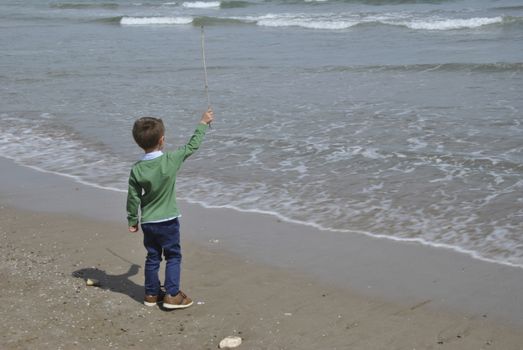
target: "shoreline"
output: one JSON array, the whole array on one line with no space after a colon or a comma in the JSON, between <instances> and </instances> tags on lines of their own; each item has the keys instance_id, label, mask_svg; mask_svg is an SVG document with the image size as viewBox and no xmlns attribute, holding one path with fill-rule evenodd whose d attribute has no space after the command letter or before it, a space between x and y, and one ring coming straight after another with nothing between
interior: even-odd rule
<instances>
[{"instance_id":1,"label":"shoreline","mask_svg":"<svg viewBox=\"0 0 523 350\"><path fill-rule=\"evenodd\" d=\"M465 249L460 247L442 243L436 243L417 238L403 238L394 236L379 234L374 234L369 232L356 230L327 228L312 222L306 222L289 218L276 212L254 209L244 209L234 206L226 205L220 206L210 205L201 201L180 197L177 201L199 206L206 209L223 209L235 211L241 213L260 215L269 215L280 221L292 224L306 226L318 230L332 233L353 234L366 236L372 239L383 239L406 244L418 244L432 248L449 250L457 253L466 255L470 258L485 262L506 266L523 269L523 265L512 263L508 261L502 261L483 257L474 251ZM0 160L6 160L19 167L30 169L34 171L66 178L82 186L93 187L91 188L107 191L126 194L126 191L115 188L98 185L84 181L75 176L42 169L34 166L19 164L12 159L0 156Z\"/></svg>"},{"instance_id":2,"label":"shoreline","mask_svg":"<svg viewBox=\"0 0 523 350\"><path fill-rule=\"evenodd\" d=\"M333 229L324 227L313 223L296 220L286 217L276 212L272 212L254 209L244 209L233 206L216 206L207 204L201 201L193 200L183 198L179 200L192 204L198 205L206 209L223 209L232 210L241 213L245 213L259 215L267 215L272 216L278 220L291 224L307 226L319 231L323 231L332 233L362 235L374 239L381 239L406 244L417 244L432 248L449 250L459 254L463 254L473 259L489 263L523 269L523 265L512 263L508 261L501 261L480 256L477 252L469 250L456 246L440 243L435 243L416 238L404 238L380 234L375 234L363 231L344 229ZM121 192L120 190L110 189L117 192Z\"/></svg>"},{"instance_id":3,"label":"shoreline","mask_svg":"<svg viewBox=\"0 0 523 350\"><path fill-rule=\"evenodd\" d=\"M237 212L230 209L209 209L180 200L182 209L182 235L186 241L216 249L228 255L233 255L250 262L305 275L318 283L323 283L371 298L376 298L403 305L425 303L423 308L441 311L457 312L469 317L488 315L489 319L519 327L523 327L523 306L517 291L523 288L523 269L481 261L451 250L429 247L416 243L399 242L360 235L344 235L286 222L267 214ZM89 187L57 175L44 173L19 165L8 159L0 158L5 179L0 186L1 204L24 210L62 214L71 214L106 222L119 223L125 232L124 207L125 194Z\"/></svg>"}]
</instances>

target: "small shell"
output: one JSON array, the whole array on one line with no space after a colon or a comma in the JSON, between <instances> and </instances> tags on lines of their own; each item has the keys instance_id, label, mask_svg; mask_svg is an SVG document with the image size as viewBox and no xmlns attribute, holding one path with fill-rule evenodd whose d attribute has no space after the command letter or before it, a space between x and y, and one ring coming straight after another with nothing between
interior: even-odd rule
<instances>
[{"instance_id":1,"label":"small shell","mask_svg":"<svg viewBox=\"0 0 523 350\"><path fill-rule=\"evenodd\" d=\"M86 285L89 286L99 286L100 284L98 280L96 279L87 278L86 281Z\"/></svg>"},{"instance_id":2,"label":"small shell","mask_svg":"<svg viewBox=\"0 0 523 350\"><path fill-rule=\"evenodd\" d=\"M220 349L227 348L235 348L242 344L242 339L239 337L234 336L230 336L225 338L220 341L219 346Z\"/></svg>"}]
</instances>

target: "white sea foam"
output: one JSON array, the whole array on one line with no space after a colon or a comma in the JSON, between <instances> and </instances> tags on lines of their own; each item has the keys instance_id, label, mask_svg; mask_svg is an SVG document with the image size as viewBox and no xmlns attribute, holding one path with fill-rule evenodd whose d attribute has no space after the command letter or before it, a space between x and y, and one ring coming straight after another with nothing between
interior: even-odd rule
<instances>
[{"instance_id":1,"label":"white sea foam","mask_svg":"<svg viewBox=\"0 0 523 350\"><path fill-rule=\"evenodd\" d=\"M260 26L273 27L285 27L294 26L312 29L341 30L349 28L357 24L353 22L341 21L313 21L301 19L275 19L273 20L261 20L256 23Z\"/></svg>"},{"instance_id":2,"label":"white sea foam","mask_svg":"<svg viewBox=\"0 0 523 350\"><path fill-rule=\"evenodd\" d=\"M412 137L406 140L409 144L409 150L415 151L418 150L422 149L428 146L429 145L425 142L416 137Z\"/></svg>"},{"instance_id":3,"label":"white sea foam","mask_svg":"<svg viewBox=\"0 0 523 350\"><path fill-rule=\"evenodd\" d=\"M257 25L269 27L301 27L311 29L338 30L349 28L359 23L354 21L334 18L328 15L326 16L313 16L301 14L269 14L267 15L253 18Z\"/></svg>"},{"instance_id":4,"label":"white sea foam","mask_svg":"<svg viewBox=\"0 0 523 350\"><path fill-rule=\"evenodd\" d=\"M463 19L458 18L454 19L434 17L420 18L414 18L401 13L395 13L379 15L356 15L352 13L318 13L314 14L302 13L280 13L278 14L270 13L265 15L257 16L231 17L233 19L268 27L299 27L311 29L336 30L340 30L350 28L362 24L382 24L406 27L419 30L441 30L472 29L487 25L503 22L503 17L491 17L493 18L482 17Z\"/></svg>"},{"instance_id":5,"label":"white sea foam","mask_svg":"<svg viewBox=\"0 0 523 350\"><path fill-rule=\"evenodd\" d=\"M97 145L86 140L78 139L72 130L54 128L51 123L53 118L51 114L43 113L40 120L28 120L6 117L2 117L2 132L0 136L0 150L3 156L13 160L19 164L29 166L39 170L61 175L71 178L80 183L107 189L124 189L126 184L120 179L126 176L128 166L115 156L108 155L100 159L100 153L107 153ZM104 169L108 172L100 172L99 169ZM57 154L56 150L61 150Z\"/></svg>"},{"instance_id":6,"label":"white sea foam","mask_svg":"<svg viewBox=\"0 0 523 350\"><path fill-rule=\"evenodd\" d=\"M120 25L182 25L189 24L193 22L193 17L123 17L120 21Z\"/></svg>"},{"instance_id":7,"label":"white sea foam","mask_svg":"<svg viewBox=\"0 0 523 350\"><path fill-rule=\"evenodd\" d=\"M209 8L219 8L222 2L218 1L212 1L208 2L202 1L195 1L193 2L184 2L183 1L182 6L186 8L198 8L202 9Z\"/></svg>"},{"instance_id":8,"label":"white sea foam","mask_svg":"<svg viewBox=\"0 0 523 350\"><path fill-rule=\"evenodd\" d=\"M379 153L379 152L376 148L368 147L370 148L365 148L360 154L365 157L371 159L383 159L387 157Z\"/></svg>"},{"instance_id":9,"label":"white sea foam","mask_svg":"<svg viewBox=\"0 0 523 350\"><path fill-rule=\"evenodd\" d=\"M363 16L360 20L360 23L375 23L407 27L411 29L424 30L446 30L467 29L471 29L493 24L500 23L504 21L503 17L484 17L462 18L444 18L433 16L432 17L420 18L415 16L402 13L387 13L389 14Z\"/></svg>"},{"instance_id":10,"label":"white sea foam","mask_svg":"<svg viewBox=\"0 0 523 350\"><path fill-rule=\"evenodd\" d=\"M375 191L375 190L379 190L383 189L384 183L385 182L381 182L378 184L374 184L369 186L362 189L362 193L371 193Z\"/></svg>"},{"instance_id":11,"label":"white sea foam","mask_svg":"<svg viewBox=\"0 0 523 350\"><path fill-rule=\"evenodd\" d=\"M458 19L437 19L415 20L403 22L393 23L395 22L387 22L385 23L403 25L407 27L412 29L433 30L444 30L467 29L467 28L471 29L493 24L500 23L504 22L502 17L493 17L491 18L480 18Z\"/></svg>"}]
</instances>

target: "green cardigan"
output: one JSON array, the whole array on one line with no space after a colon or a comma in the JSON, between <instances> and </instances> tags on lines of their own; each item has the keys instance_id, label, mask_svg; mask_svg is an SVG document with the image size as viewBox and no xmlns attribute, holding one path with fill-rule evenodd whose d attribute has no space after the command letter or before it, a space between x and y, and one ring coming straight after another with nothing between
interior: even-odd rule
<instances>
[{"instance_id":1,"label":"green cardigan","mask_svg":"<svg viewBox=\"0 0 523 350\"><path fill-rule=\"evenodd\" d=\"M168 219L178 217L180 214L176 201L176 191L175 187L176 179L176 175L182 164L191 154L199 148L208 126L200 123L187 144L179 148L173 152L168 151L156 158L148 160L141 160L134 164L130 172L127 202L127 218L129 226L134 226L138 224L138 210L139 206L141 210L141 223L147 222L164 221Z\"/></svg>"}]
</instances>

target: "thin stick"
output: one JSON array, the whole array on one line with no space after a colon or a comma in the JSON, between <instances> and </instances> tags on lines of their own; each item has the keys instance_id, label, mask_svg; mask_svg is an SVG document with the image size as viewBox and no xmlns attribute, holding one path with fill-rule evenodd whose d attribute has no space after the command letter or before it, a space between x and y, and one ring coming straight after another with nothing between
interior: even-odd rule
<instances>
[{"instance_id":1,"label":"thin stick","mask_svg":"<svg viewBox=\"0 0 523 350\"><path fill-rule=\"evenodd\" d=\"M201 48L203 65L204 71L204 75L205 91L207 99L209 109L211 107L211 103L208 88L207 68L206 64L205 47L205 38L204 27L202 24L201 29Z\"/></svg>"}]
</instances>

